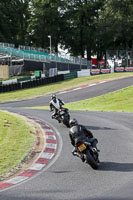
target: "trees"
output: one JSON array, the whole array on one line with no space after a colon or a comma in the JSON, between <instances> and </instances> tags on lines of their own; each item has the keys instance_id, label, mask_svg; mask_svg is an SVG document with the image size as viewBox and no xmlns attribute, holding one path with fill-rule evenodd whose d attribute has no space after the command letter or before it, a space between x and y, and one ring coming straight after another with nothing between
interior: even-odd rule
<instances>
[{"instance_id":1,"label":"trees","mask_svg":"<svg viewBox=\"0 0 133 200\"><path fill-rule=\"evenodd\" d=\"M98 16L98 10L101 9L103 4L104 0L79 0L73 1L67 0L66 6L66 10L65 14L66 18L66 28L64 38L65 43L66 47L70 49L74 56L81 55L83 58L86 52L87 58L90 59L92 54L95 53L96 49L95 47L97 39L96 38L96 28Z\"/></svg>"},{"instance_id":2,"label":"trees","mask_svg":"<svg viewBox=\"0 0 133 200\"><path fill-rule=\"evenodd\" d=\"M101 41L103 45L103 51L106 52L106 50L110 49L115 50L130 50L132 47L132 53L133 51L133 31L132 33L133 25L133 1L131 0L122 0L124 1L116 0L108 0L107 2L106 0L102 10L99 13L99 21L97 25L97 29L99 40L101 40Z\"/></svg>"},{"instance_id":3,"label":"trees","mask_svg":"<svg viewBox=\"0 0 133 200\"><path fill-rule=\"evenodd\" d=\"M27 0L5 0L7 1L0 0L0 41L12 43L17 44L24 44L26 43L28 38L27 33L28 22L29 16L29 9L28 11L29 1Z\"/></svg>"},{"instance_id":4,"label":"trees","mask_svg":"<svg viewBox=\"0 0 133 200\"><path fill-rule=\"evenodd\" d=\"M133 25L133 1L129 0L122 0L124 1L116 0L107 0L105 4L103 8L104 8L102 12L100 13L101 17L99 23L99 28L104 29L102 32L101 37L104 38L104 44L106 48L122 49L126 49L131 48L131 46L133 38L133 31L132 33Z\"/></svg>"},{"instance_id":5,"label":"trees","mask_svg":"<svg viewBox=\"0 0 133 200\"><path fill-rule=\"evenodd\" d=\"M99 61L105 53L107 49L126 49L133 48L133 1L131 0L60 0L0 0L0 41L18 44L29 45L45 48L45 49L49 48L49 40L48 35L51 35L52 41L52 52L58 52L58 45L60 44L69 50L73 56L80 56L84 57L86 54L89 61L94 53L98 57Z\"/></svg>"},{"instance_id":6,"label":"trees","mask_svg":"<svg viewBox=\"0 0 133 200\"><path fill-rule=\"evenodd\" d=\"M63 5L62 1L58 0L32 0L31 9L32 7L31 17L31 21L30 28L31 38L35 46L39 46L46 49L49 47L49 42L48 35L51 35L52 41L52 51L58 52L58 46L60 38L61 33L62 35L61 28L61 15L60 10Z\"/></svg>"}]
</instances>

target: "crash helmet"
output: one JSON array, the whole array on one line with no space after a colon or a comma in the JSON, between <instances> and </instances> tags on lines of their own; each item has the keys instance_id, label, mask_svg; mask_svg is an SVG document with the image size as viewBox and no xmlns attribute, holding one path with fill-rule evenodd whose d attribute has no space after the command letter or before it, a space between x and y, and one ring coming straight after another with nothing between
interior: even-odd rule
<instances>
[{"instance_id":1,"label":"crash helmet","mask_svg":"<svg viewBox=\"0 0 133 200\"><path fill-rule=\"evenodd\" d=\"M56 98L56 94L52 94L51 97L52 100L55 100Z\"/></svg>"},{"instance_id":2,"label":"crash helmet","mask_svg":"<svg viewBox=\"0 0 133 200\"><path fill-rule=\"evenodd\" d=\"M74 118L70 120L69 123L70 127L74 126L78 124L78 121Z\"/></svg>"}]
</instances>

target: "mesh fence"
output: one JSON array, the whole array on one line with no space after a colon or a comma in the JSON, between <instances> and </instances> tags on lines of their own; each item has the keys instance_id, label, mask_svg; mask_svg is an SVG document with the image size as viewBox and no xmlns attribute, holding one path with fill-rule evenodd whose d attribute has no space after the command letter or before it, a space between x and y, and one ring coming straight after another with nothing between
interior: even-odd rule
<instances>
[{"instance_id":1,"label":"mesh fence","mask_svg":"<svg viewBox=\"0 0 133 200\"><path fill-rule=\"evenodd\" d=\"M128 66L132 65L133 62L132 51L126 50L108 50L106 54L107 56L107 60L110 60L114 62L114 66Z\"/></svg>"}]
</instances>

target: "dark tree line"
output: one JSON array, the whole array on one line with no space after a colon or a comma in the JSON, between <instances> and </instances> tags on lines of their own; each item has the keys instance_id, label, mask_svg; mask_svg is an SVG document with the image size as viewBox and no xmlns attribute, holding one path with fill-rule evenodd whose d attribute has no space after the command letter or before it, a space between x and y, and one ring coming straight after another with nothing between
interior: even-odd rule
<instances>
[{"instance_id":1,"label":"dark tree line","mask_svg":"<svg viewBox=\"0 0 133 200\"><path fill-rule=\"evenodd\" d=\"M52 51L58 52L58 47L59 43L63 47L69 49L69 51L73 56L77 56L81 55L83 58L86 53L89 60L93 54L97 55L99 59L104 55L107 49L133 49L133 0L61 0L0 0L0 42L14 43L16 45L30 45L47 49L49 48L49 40L48 35L51 35L52 41Z\"/></svg>"}]
</instances>

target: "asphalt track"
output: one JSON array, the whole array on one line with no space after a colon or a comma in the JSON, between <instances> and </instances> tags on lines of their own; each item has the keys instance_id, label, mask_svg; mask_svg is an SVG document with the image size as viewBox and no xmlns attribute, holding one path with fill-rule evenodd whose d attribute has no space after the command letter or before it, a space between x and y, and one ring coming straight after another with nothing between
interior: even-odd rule
<instances>
[{"instance_id":1,"label":"asphalt track","mask_svg":"<svg viewBox=\"0 0 133 200\"><path fill-rule=\"evenodd\" d=\"M68 132L69 130L64 126L51 119L49 111L39 110L31 110L33 109L24 110L21 106L29 106L26 104L41 105L43 102L45 106L50 99L50 97L43 97L31 100L14 103L0 104L0 108L15 112L32 116L47 121L54 129L57 134L58 145L57 154L54 158L52 163L47 168L43 170L36 176L22 183L1 192L0 193L0 199L3 200L133 200L133 149L133 125L132 121L133 117L133 113L98 112L82 112L72 111L70 112L71 116L77 118L80 123L86 126L93 132L94 136L98 138L98 147L100 150L100 155L101 165L99 170L94 170L86 164L82 163L80 159L73 157L71 153L72 147L70 143ZM91 87L58 95L66 102L88 98L133 85L133 78L129 78L121 79L104 83Z\"/></svg>"}]
</instances>

